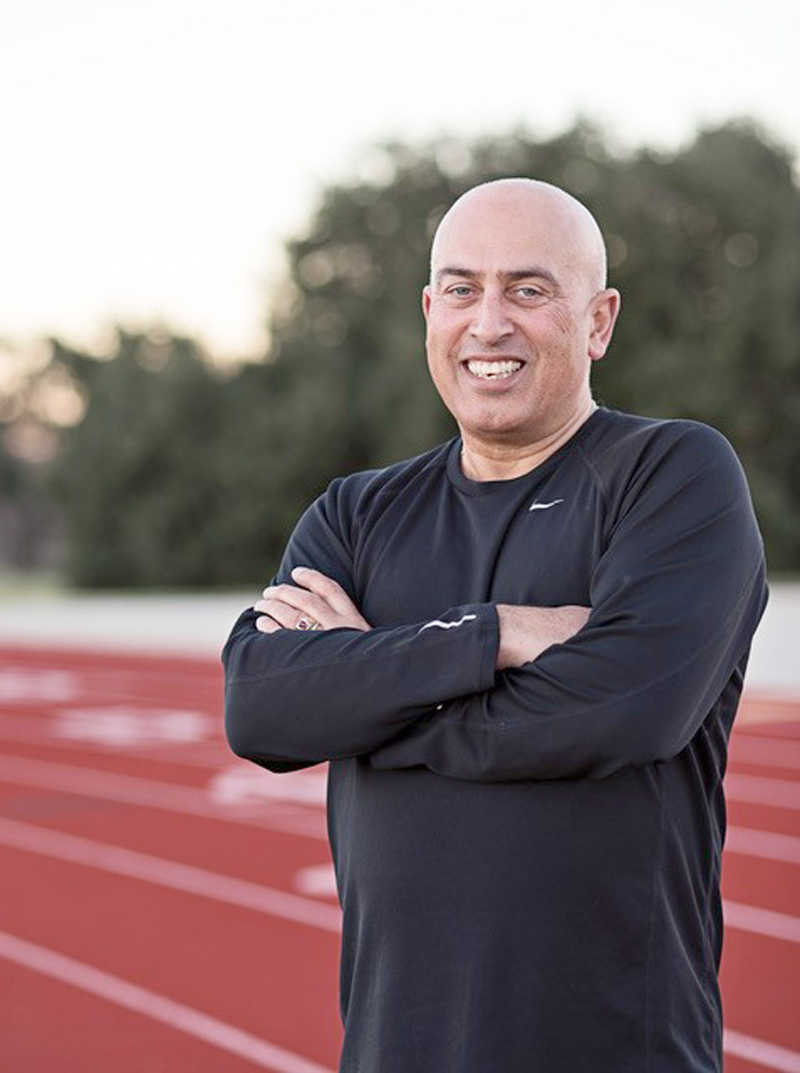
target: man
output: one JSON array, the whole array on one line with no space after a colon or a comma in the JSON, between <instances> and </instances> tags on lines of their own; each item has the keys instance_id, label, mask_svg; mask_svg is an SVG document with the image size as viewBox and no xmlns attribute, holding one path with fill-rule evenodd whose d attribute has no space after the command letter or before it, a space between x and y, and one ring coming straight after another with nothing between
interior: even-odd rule
<instances>
[{"instance_id":1,"label":"man","mask_svg":"<svg viewBox=\"0 0 800 1073\"><path fill-rule=\"evenodd\" d=\"M455 202L436 234L424 300L429 367L437 389L458 423L461 436L413 460L336 480L299 520L273 585L238 622L226 647L228 736L236 753L278 772L328 759L330 834L344 916L342 950L343 1073L710 1073L721 1070L721 1014L717 978L722 932L719 874L725 820L721 781L749 645L766 600L762 546L741 469L724 438L695 422L647 420L595 406L589 387L589 368L608 348L621 298L605 284L605 248L597 225L583 205L551 185L514 178L477 187Z\"/></svg>"}]
</instances>

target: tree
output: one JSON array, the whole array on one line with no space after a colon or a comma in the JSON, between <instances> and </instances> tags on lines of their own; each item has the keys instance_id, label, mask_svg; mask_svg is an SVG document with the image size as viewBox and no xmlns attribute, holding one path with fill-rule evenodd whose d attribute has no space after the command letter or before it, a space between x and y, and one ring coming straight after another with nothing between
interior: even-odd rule
<instances>
[{"instance_id":1,"label":"tree","mask_svg":"<svg viewBox=\"0 0 800 1073\"><path fill-rule=\"evenodd\" d=\"M377 466L424 450L456 432L430 382L425 365L420 293L426 279L430 238L444 211L461 192L478 182L507 175L531 175L558 184L582 199L597 216L608 238L611 282L623 291L623 309L610 354L595 369L595 394L608 405L652 415L692 417L718 426L734 443L749 472L772 569L800 569L800 365L797 340L800 336L800 197L788 154L750 124L734 123L699 133L689 145L671 154L613 152L600 130L581 122L561 136L542 142L521 131L464 144L453 140L418 147L395 143L374 148L354 180L325 188L306 232L287 245L288 277L274 298L267 360L223 376L190 339L120 333L115 352L102 362L54 343L52 360L79 381L88 403L85 419L69 433L53 474L70 540L72 578L82 584L199 585L267 581L297 516L334 475Z\"/></svg>"},{"instance_id":2,"label":"tree","mask_svg":"<svg viewBox=\"0 0 800 1073\"><path fill-rule=\"evenodd\" d=\"M64 447L53 467L52 486L64 516L69 547L68 574L75 583L86 586L207 585L230 580L232 548L221 548L218 534L220 443L223 419L221 378L193 341L183 338L119 332L114 353L99 361L54 341L52 363L62 366L83 386L89 401L84 420L66 433Z\"/></svg>"},{"instance_id":3,"label":"tree","mask_svg":"<svg viewBox=\"0 0 800 1073\"><path fill-rule=\"evenodd\" d=\"M600 131L584 123L553 140L538 143L525 134L416 148L394 144L381 147L367 163L378 177L326 189L307 235L289 244L289 284L272 321L272 389L287 422L288 450L297 462L291 499L300 504L323 477L375 465L419 451L454 432L425 372L419 302L432 230L453 198L476 183L508 174L533 175L571 190L595 212L608 236L611 282L624 292L623 312L610 356L595 371L596 393L609 405L653 415L693 417L716 425L734 442L749 472L773 568L800 567L800 439L796 436L800 406L800 366L797 343L800 318L799 195L788 154L749 124L734 123L699 134L689 147L670 155L611 153Z\"/></svg>"}]
</instances>

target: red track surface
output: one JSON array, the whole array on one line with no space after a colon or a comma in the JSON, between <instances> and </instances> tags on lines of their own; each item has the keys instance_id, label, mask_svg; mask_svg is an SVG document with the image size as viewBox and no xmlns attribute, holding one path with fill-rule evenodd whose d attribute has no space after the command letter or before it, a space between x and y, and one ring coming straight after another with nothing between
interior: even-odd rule
<instances>
[{"instance_id":1,"label":"red track surface","mask_svg":"<svg viewBox=\"0 0 800 1073\"><path fill-rule=\"evenodd\" d=\"M7 649L0 651L0 867L4 878L0 915L0 987L4 1024L0 1041L0 1069L9 1073L70 1073L74 1071L236 1073L262 1068L280 1073L322 1073L335 1069L340 1039L337 1005L338 918L325 835L323 769L274 778L230 756L221 734L221 670L214 660L78 654ZM726 1004L726 1073L800 1072L800 705L749 698L734 734L728 782L730 832L723 881L728 924L721 977Z\"/></svg>"}]
</instances>

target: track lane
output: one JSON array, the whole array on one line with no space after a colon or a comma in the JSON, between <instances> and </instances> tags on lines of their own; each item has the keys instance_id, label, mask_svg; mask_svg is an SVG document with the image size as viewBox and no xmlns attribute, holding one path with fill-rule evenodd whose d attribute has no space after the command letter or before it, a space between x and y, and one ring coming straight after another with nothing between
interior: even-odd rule
<instances>
[{"instance_id":1,"label":"track lane","mask_svg":"<svg viewBox=\"0 0 800 1073\"><path fill-rule=\"evenodd\" d=\"M0 931L179 1004L323 1064L331 1064L338 1050L340 1035L335 987L339 943L336 934L284 919L268 919L263 913L78 865L4 847L0 849L0 868L21 877L21 889L6 896L0 909ZM313 1010L314 1032L308 1033L308 1010Z\"/></svg>"},{"instance_id":2,"label":"track lane","mask_svg":"<svg viewBox=\"0 0 800 1073\"><path fill-rule=\"evenodd\" d=\"M255 1073L252 1061L221 1052L219 1048L151 1018L134 1012L104 998L56 978L28 964L23 965L0 954L0 983L3 999L3 1031L0 1040L0 1062L7 1073L93 1073L98 1070L119 1073L176 1073Z\"/></svg>"},{"instance_id":3,"label":"track lane","mask_svg":"<svg viewBox=\"0 0 800 1073\"><path fill-rule=\"evenodd\" d=\"M211 661L82 656L78 661L63 652L51 663L39 653L19 653L15 682L0 668L0 706L9 718L6 737L0 711L0 749L10 760L48 765L28 768L29 781L0 784L0 815L68 836L99 842L243 881L287 890L307 868L319 877L329 868L319 790L316 803L253 798L252 788L285 784L231 758L222 740L219 717L219 667ZM89 883L96 891L88 896L101 916L109 904L127 909L139 923L159 920L158 903L173 926L158 933L165 949L152 960L178 963L169 995L187 985L181 974L196 977L197 953L182 959L181 902L193 921L219 919L201 927L214 945L231 937L235 966L219 960L220 974L235 993L242 986L259 998L274 995L276 974L304 1016L292 1029L294 1046L317 1031L317 1015L295 974L313 972L316 945L309 954L302 939L289 944L279 929L315 932L312 926L276 921L276 928L254 910L219 905L209 918L208 898L180 890L163 890L130 876L108 875ZM766 939L730 928L726 936L723 977L730 1045L725 1073L753 1073L783 1066L762 1064L767 1056L791 1063L800 1051L800 1038L792 1020L778 1009L781 1035L751 991L774 988L776 968L787 991L797 993L797 944ZM776 782L784 798L798 775L795 763L800 724L786 721L800 706L745 703L742 715L776 719L775 723L738 723L732 743L730 773L746 787L741 797L773 796ZM214 716L197 740L181 743L136 740L120 745L53 734L64 708L91 710L101 721L113 706L136 713L181 708ZM797 866L790 861L761 861L756 853L726 853L724 887L727 900L794 914ZM734 791L728 804L732 828L791 839L799 837L800 809L739 799ZM207 801L210 782L239 768L251 773L244 795L223 808ZM168 789L194 791L204 801L198 809L163 809L140 799L158 789L152 783L165 783ZM72 862L51 860L43 863L56 890L60 872L66 889L78 891L88 884L76 875L99 870ZM336 942L331 934L332 957L318 981L335 1008ZM220 922L254 916L257 950L265 955L248 961L249 948L240 924ZM125 982L130 949L102 951ZM42 875L29 849L16 857L23 876ZM221 1056L214 1073L236 1073L233 1055ZM99 793L103 778L124 786L126 794ZM221 1017L216 991L204 997L212 1016ZM752 878L765 863L773 869L761 883ZM243 790L237 773L232 782L234 796ZM54 770L61 788L46 785ZM87 797L87 778L97 795ZM340 1030L333 1013L334 1036Z\"/></svg>"}]
</instances>

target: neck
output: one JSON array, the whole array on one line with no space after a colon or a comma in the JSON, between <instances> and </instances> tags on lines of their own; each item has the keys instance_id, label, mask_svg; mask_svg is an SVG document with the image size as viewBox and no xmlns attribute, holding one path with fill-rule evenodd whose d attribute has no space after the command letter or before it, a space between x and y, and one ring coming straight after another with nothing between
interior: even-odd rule
<instances>
[{"instance_id":1,"label":"neck","mask_svg":"<svg viewBox=\"0 0 800 1073\"><path fill-rule=\"evenodd\" d=\"M522 445L485 440L462 431L461 469L465 476L476 481L508 480L524 475L542 463L571 438L598 407L594 400L590 399L577 412L556 429L536 441Z\"/></svg>"}]
</instances>

